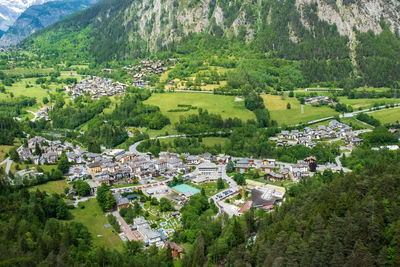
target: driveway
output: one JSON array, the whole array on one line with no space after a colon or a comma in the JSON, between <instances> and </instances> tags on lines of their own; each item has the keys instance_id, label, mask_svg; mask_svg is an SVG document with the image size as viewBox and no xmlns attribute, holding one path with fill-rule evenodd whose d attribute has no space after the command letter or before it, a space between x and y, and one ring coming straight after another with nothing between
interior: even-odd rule
<instances>
[{"instance_id":1,"label":"driveway","mask_svg":"<svg viewBox=\"0 0 400 267\"><path fill-rule=\"evenodd\" d=\"M131 226L128 225L125 221L120 215L118 211L113 211L112 213L116 218L118 221L120 225L121 231L124 232L129 241L133 241L143 240L143 236L137 231L132 230Z\"/></svg>"}]
</instances>

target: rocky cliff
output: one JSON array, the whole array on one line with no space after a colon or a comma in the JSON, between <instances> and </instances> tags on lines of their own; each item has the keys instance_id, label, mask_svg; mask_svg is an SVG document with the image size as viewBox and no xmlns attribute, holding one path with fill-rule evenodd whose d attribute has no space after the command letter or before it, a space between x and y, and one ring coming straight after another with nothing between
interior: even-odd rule
<instances>
[{"instance_id":1,"label":"rocky cliff","mask_svg":"<svg viewBox=\"0 0 400 267\"><path fill-rule=\"evenodd\" d=\"M73 13L89 7L98 0L68 0L66 1L60 1L48 2L41 5L35 5L31 6L22 13L11 27L0 37L0 46L9 46L18 44L21 41L38 30L48 26Z\"/></svg>"}]
</instances>

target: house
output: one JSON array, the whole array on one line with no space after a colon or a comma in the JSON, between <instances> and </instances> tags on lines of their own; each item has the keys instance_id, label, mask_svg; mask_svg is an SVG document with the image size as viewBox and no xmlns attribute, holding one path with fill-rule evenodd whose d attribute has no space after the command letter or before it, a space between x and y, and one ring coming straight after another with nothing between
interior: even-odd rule
<instances>
[{"instance_id":1,"label":"house","mask_svg":"<svg viewBox=\"0 0 400 267\"><path fill-rule=\"evenodd\" d=\"M108 186L112 185L114 181L114 179L108 171L103 171L105 172L99 172L94 174L94 179L98 184L102 184L103 183L107 185Z\"/></svg>"},{"instance_id":2,"label":"house","mask_svg":"<svg viewBox=\"0 0 400 267\"><path fill-rule=\"evenodd\" d=\"M166 245L169 246L171 250L172 258L175 260L182 257L182 253L183 251L182 247L181 247L174 242L170 242Z\"/></svg>"},{"instance_id":3,"label":"house","mask_svg":"<svg viewBox=\"0 0 400 267\"><path fill-rule=\"evenodd\" d=\"M353 146L359 146L363 141L364 140L356 137L354 139L353 137L350 141L350 144Z\"/></svg>"},{"instance_id":4,"label":"house","mask_svg":"<svg viewBox=\"0 0 400 267\"><path fill-rule=\"evenodd\" d=\"M53 164L57 163L59 156L59 154L55 152L49 152L42 155L42 156L46 163L47 161L49 164Z\"/></svg>"},{"instance_id":5,"label":"house","mask_svg":"<svg viewBox=\"0 0 400 267\"><path fill-rule=\"evenodd\" d=\"M211 154L207 152L208 153L206 153L199 155L199 156L202 161L206 161L210 162L212 160L212 156Z\"/></svg>"},{"instance_id":6,"label":"house","mask_svg":"<svg viewBox=\"0 0 400 267\"><path fill-rule=\"evenodd\" d=\"M130 205L129 201L126 197L122 197L120 193L116 193L115 192L114 197L116 201L117 210L120 211L121 208L125 207L129 207Z\"/></svg>"},{"instance_id":7,"label":"house","mask_svg":"<svg viewBox=\"0 0 400 267\"><path fill-rule=\"evenodd\" d=\"M275 165L271 164L266 164L268 165L262 164L259 169L264 173L267 173L274 172L275 168Z\"/></svg>"},{"instance_id":8,"label":"house","mask_svg":"<svg viewBox=\"0 0 400 267\"><path fill-rule=\"evenodd\" d=\"M136 155L137 154L130 152L128 152L122 155L121 156L117 161L118 161L124 164L130 162L131 162L135 159Z\"/></svg>"},{"instance_id":9,"label":"house","mask_svg":"<svg viewBox=\"0 0 400 267\"><path fill-rule=\"evenodd\" d=\"M281 168L278 173L272 172L271 172L264 174L264 179L266 180L277 181L281 181L286 180L289 176L289 169L285 168Z\"/></svg>"},{"instance_id":10,"label":"house","mask_svg":"<svg viewBox=\"0 0 400 267\"><path fill-rule=\"evenodd\" d=\"M89 179L85 181L89 184L89 185L91 189L91 193L89 194L94 195L97 193L98 183L97 183L93 180L91 179Z\"/></svg>"},{"instance_id":11,"label":"house","mask_svg":"<svg viewBox=\"0 0 400 267\"><path fill-rule=\"evenodd\" d=\"M36 144L38 144L41 149L43 144L47 143L49 142L44 138L40 136L35 136L35 137L28 140L28 148L32 150L34 150L36 148Z\"/></svg>"},{"instance_id":12,"label":"house","mask_svg":"<svg viewBox=\"0 0 400 267\"><path fill-rule=\"evenodd\" d=\"M263 159L262 162L263 165L274 165L276 161L275 159Z\"/></svg>"},{"instance_id":13,"label":"house","mask_svg":"<svg viewBox=\"0 0 400 267\"><path fill-rule=\"evenodd\" d=\"M83 158L82 160L81 156L77 155L75 152L71 151L70 152L66 152L67 157L69 162L72 163L70 162L74 162L78 164L79 164L83 162Z\"/></svg>"},{"instance_id":14,"label":"house","mask_svg":"<svg viewBox=\"0 0 400 267\"><path fill-rule=\"evenodd\" d=\"M91 175L98 173L102 171L101 164L101 162L95 162L87 164L87 166L89 173L93 174Z\"/></svg>"},{"instance_id":15,"label":"house","mask_svg":"<svg viewBox=\"0 0 400 267\"><path fill-rule=\"evenodd\" d=\"M201 158L197 156L189 155L186 157L186 161L188 165L196 165L200 164L201 160Z\"/></svg>"},{"instance_id":16,"label":"house","mask_svg":"<svg viewBox=\"0 0 400 267\"><path fill-rule=\"evenodd\" d=\"M237 162L235 167L237 172L244 173L250 171L250 166L249 159L247 158L243 158L245 159L242 159L238 161Z\"/></svg>"}]
</instances>

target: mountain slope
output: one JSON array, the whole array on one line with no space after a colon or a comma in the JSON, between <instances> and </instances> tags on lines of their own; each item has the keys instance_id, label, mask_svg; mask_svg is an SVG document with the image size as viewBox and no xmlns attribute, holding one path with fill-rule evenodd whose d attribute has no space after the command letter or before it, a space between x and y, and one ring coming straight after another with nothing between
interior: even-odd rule
<instances>
[{"instance_id":1,"label":"mountain slope","mask_svg":"<svg viewBox=\"0 0 400 267\"><path fill-rule=\"evenodd\" d=\"M262 0L257 1L253 0L234 1L218 0L187 1L169 0L145 0L141 1L127 0L108 0L49 29L49 31L56 31L62 28L73 26L75 30L83 30L89 27L93 30L94 37L99 40L112 38L115 44L121 43L145 43L147 49L153 51L179 40L184 36L193 33L208 33L230 37L244 34L247 42L253 40L258 34L263 32L266 28L279 27L289 40L294 43L302 42L308 33L318 38L318 24L332 25L336 23L332 31L353 40L354 29L365 32L371 29L376 33L381 33L383 18L391 31L400 33L400 2L395 0L361 0L356 2L351 0L332 1L328 0L286 0L282 1ZM124 53L136 46L129 45L124 51L110 51L110 52ZM281 23L280 25L273 25L275 21ZM287 16L282 14L283 10L287 12ZM357 20L352 17L359 16Z\"/></svg>"},{"instance_id":2,"label":"mountain slope","mask_svg":"<svg viewBox=\"0 0 400 267\"><path fill-rule=\"evenodd\" d=\"M22 12L23 12L29 7L33 5L39 5L52 0L0 0L0 30L5 31L7 30L9 26L11 26Z\"/></svg>"},{"instance_id":3,"label":"mountain slope","mask_svg":"<svg viewBox=\"0 0 400 267\"><path fill-rule=\"evenodd\" d=\"M67 1L60 1L48 2L41 5L34 5L30 7L21 14L15 22L0 39L0 46L6 46L15 45L36 31L48 26L61 19L80 10L88 8L98 0L69 0Z\"/></svg>"},{"instance_id":4,"label":"mountain slope","mask_svg":"<svg viewBox=\"0 0 400 267\"><path fill-rule=\"evenodd\" d=\"M325 73L333 68L346 70L349 76L370 75L372 68L365 67L364 62L368 61L374 66L380 66L386 71L378 83L374 81L371 85L376 86L389 85L392 81L400 78L399 64L400 60L399 36L400 22L400 2L396 0L340 0L336 1L328 0L237 0L233 1L223 0L204 0L200 1L188 0L110 0L101 2L85 11L67 18L36 34L23 43L23 47L38 49L44 53L69 54L68 58L77 58L88 57L100 62L116 59L145 57L150 53L161 50L169 50L190 34L210 34L218 37L239 39L253 47L255 51L290 60L302 60L305 75L319 73L314 77L308 77L311 82L327 81ZM368 49L378 43L382 44L378 50L372 53ZM366 57L374 57L374 60L366 60ZM358 20L352 19L355 15L359 16ZM384 42L384 38L390 38L389 42Z\"/></svg>"}]
</instances>

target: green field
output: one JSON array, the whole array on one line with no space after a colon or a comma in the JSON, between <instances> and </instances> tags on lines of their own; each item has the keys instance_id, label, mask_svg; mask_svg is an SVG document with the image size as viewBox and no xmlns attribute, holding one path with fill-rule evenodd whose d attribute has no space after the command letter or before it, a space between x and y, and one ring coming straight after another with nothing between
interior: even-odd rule
<instances>
[{"instance_id":1,"label":"green field","mask_svg":"<svg viewBox=\"0 0 400 267\"><path fill-rule=\"evenodd\" d=\"M365 99L349 99L346 97L339 97L339 101L344 104L352 106L354 110L356 110L360 108L365 109L373 107L376 104L383 105L395 103L400 103L400 99L388 98Z\"/></svg>"},{"instance_id":2,"label":"green field","mask_svg":"<svg viewBox=\"0 0 400 267\"><path fill-rule=\"evenodd\" d=\"M384 124L389 123L395 123L396 121L400 121L400 108L396 108L392 109L389 109L377 111L369 114L370 115L379 120Z\"/></svg>"},{"instance_id":3,"label":"green field","mask_svg":"<svg viewBox=\"0 0 400 267\"><path fill-rule=\"evenodd\" d=\"M16 68L7 70L3 70L1 71L8 75L23 75L40 74L44 74L46 75L52 73L50 72L54 72L54 69L52 68L24 68L18 67Z\"/></svg>"},{"instance_id":4,"label":"green field","mask_svg":"<svg viewBox=\"0 0 400 267\"><path fill-rule=\"evenodd\" d=\"M41 102L43 97L48 95L47 90L42 88L41 87L41 86L35 83L35 82L37 78L27 78L25 79L21 79L20 81L16 81L11 87L6 86L6 90L7 92L11 92L13 93L15 97L17 97L22 95L30 97L36 97L39 103L39 101ZM11 96L4 94L0 94L0 99L4 99ZM27 89L25 85L29 83L32 87L28 88Z\"/></svg>"},{"instance_id":5,"label":"green field","mask_svg":"<svg viewBox=\"0 0 400 267\"><path fill-rule=\"evenodd\" d=\"M45 191L46 192L49 194L53 194L54 193L60 194L64 193L64 189L65 187L69 187L70 188L71 186L67 184L66 180L59 180L57 181L51 181L44 184L39 185L29 188L29 191L35 191L38 189L43 192Z\"/></svg>"},{"instance_id":6,"label":"green field","mask_svg":"<svg viewBox=\"0 0 400 267\"><path fill-rule=\"evenodd\" d=\"M88 229L92 236L94 244L98 246L103 246L107 248L121 250L122 248L122 241L118 235L112 231L113 227L105 228L104 225L108 224L107 217L104 216L102 211L96 199L91 199L84 203L85 207L84 209L76 208L70 211L73 217L73 220L81 223L85 225Z\"/></svg>"},{"instance_id":7,"label":"green field","mask_svg":"<svg viewBox=\"0 0 400 267\"><path fill-rule=\"evenodd\" d=\"M281 96L271 95L262 95L266 108L270 111L271 119L276 120L280 126L284 125L293 125L301 123L305 123L310 121L331 116L338 114L336 111L328 107L314 107L310 105L304 105L304 114L301 114L301 106L299 102L296 98L291 98L287 97L283 100ZM291 109L287 110L287 103L291 103Z\"/></svg>"},{"instance_id":8,"label":"green field","mask_svg":"<svg viewBox=\"0 0 400 267\"><path fill-rule=\"evenodd\" d=\"M372 129L373 127L367 124L363 123L355 118L356 117L351 117L347 118L341 118L341 122L346 124L354 128L352 129L354 130L358 128L363 129Z\"/></svg>"},{"instance_id":9,"label":"green field","mask_svg":"<svg viewBox=\"0 0 400 267\"><path fill-rule=\"evenodd\" d=\"M155 93L144 103L159 106L163 114L164 114L170 118L172 124L179 121L179 117L183 115L198 114L198 110L192 110L185 112L168 112L168 110L177 109L177 104L183 104L190 105L199 108L207 109L211 113L220 114L223 118L236 117L245 121L249 119L255 119L255 115L250 111L246 109L243 102L234 102L235 96L226 96L201 93L165 93L159 94Z\"/></svg>"},{"instance_id":10,"label":"green field","mask_svg":"<svg viewBox=\"0 0 400 267\"><path fill-rule=\"evenodd\" d=\"M220 137L205 137L203 138L201 143L207 146L212 147L216 145L224 145L227 140L228 142L228 138ZM159 139L161 144L163 144L173 142L173 140L176 138L167 138L165 139Z\"/></svg>"}]
</instances>

